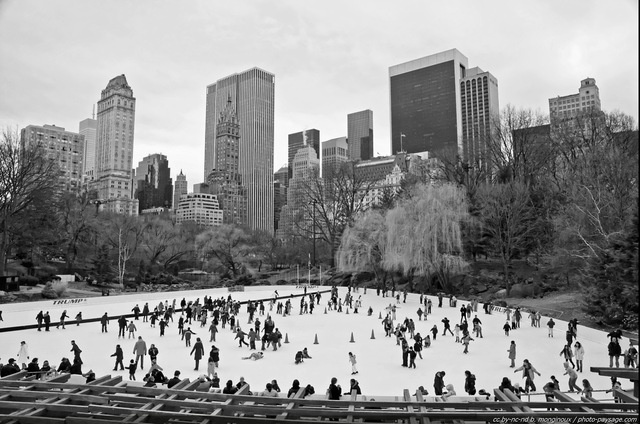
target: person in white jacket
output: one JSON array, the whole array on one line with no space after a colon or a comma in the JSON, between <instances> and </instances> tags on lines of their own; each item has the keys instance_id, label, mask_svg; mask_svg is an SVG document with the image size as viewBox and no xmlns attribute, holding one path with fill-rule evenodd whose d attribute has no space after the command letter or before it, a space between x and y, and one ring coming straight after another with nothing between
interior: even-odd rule
<instances>
[{"instance_id":1,"label":"person in white jacket","mask_svg":"<svg viewBox=\"0 0 640 424\"><path fill-rule=\"evenodd\" d=\"M576 370L579 372L583 372L583 360L585 352L584 348L578 340L574 345L574 356L576 360Z\"/></svg>"},{"instance_id":2,"label":"person in white jacket","mask_svg":"<svg viewBox=\"0 0 640 424\"><path fill-rule=\"evenodd\" d=\"M26 369L30 358L29 353L28 346L25 341L21 341L20 348L18 354L17 353L18 358L18 362L21 363L22 369Z\"/></svg>"}]
</instances>

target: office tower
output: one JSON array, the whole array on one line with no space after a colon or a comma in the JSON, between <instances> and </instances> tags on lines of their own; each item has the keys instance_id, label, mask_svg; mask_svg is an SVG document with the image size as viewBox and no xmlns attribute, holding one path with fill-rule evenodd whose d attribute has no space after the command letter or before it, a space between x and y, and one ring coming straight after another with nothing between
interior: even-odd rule
<instances>
[{"instance_id":1,"label":"office tower","mask_svg":"<svg viewBox=\"0 0 640 424\"><path fill-rule=\"evenodd\" d=\"M217 226L223 224L223 211L221 210L216 196L211 194L201 193L190 193L182 197L176 210L176 223L179 224L189 221L195 222L196 224L210 226Z\"/></svg>"},{"instance_id":2,"label":"office tower","mask_svg":"<svg viewBox=\"0 0 640 424\"><path fill-rule=\"evenodd\" d=\"M499 115L498 92L497 81L491 74L476 67L468 73L468 59L456 49L446 51L390 67L391 137L392 155L402 150L411 153L427 151L436 156L443 153L455 153L463 155L464 160L471 162L484 161L485 158L477 156L486 152L486 144L493 128L489 123Z\"/></svg>"},{"instance_id":3,"label":"office tower","mask_svg":"<svg viewBox=\"0 0 640 424\"><path fill-rule=\"evenodd\" d=\"M287 185L289 180L293 175L293 170L292 166L294 158L299 149L308 145L315 149L317 157L319 158L320 150L320 132L316 129L312 129L306 130L297 133L289 134L288 139L288 163L289 169L288 174Z\"/></svg>"},{"instance_id":4,"label":"office tower","mask_svg":"<svg viewBox=\"0 0 640 424\"><path fill-rule=\"evenodd\" d=\"M559 96L549 99L549 112L552 125L558 124L564 121L570 120L575 117L593 112L601 112L601 106L598 87L594 78L587 78L582 80L578 93L564 96Z\"/></svg>"},{"instance_id":5,"label":"office tower","mask_svg":"<svg viewBox=\"0 0 640 424\"><path fill-rule=\"evenodd\" d=\"M483 169L488 176L493 167L492 153L489 149L492 140L496 135L496 126L499 120L498 84L496 78L491 74L482 70L478 66L467 70L466 76L460 79L461 101L462 143L462 157L466 158L467 162L473 166Z\"/></svg>"},{"instance_id":6,"label":"office tower","mask_svg":"<svg viewBox=\"0 0 640 424\"><path fill-rule=\"evenodd\" d=\"M60 180L60 184L61 188L71 191L77 191L82 187L83 176L82 172L83 168L84 148L85 139L83 135L67 131L64 128L53 125L46 125L40 126L30 125L21 130L21 142L24 144L40 144L48 158L56 162L61 173Z\"/></svg>"},{"instance_id":7,"label":"office tower","mask_svg":"<svg viewBox=\"0 0 640 424\"><path fill-rule=\"evenodd\" d=\"M349 161L347 137L339 137L322 142L322 178L326 179L330 173L338 169L340 165Z\"/></svg>"},{"instance_id":8,"label":"office tower","mask_svg":"<svg viewBox=\"0 0 640 424\"><path fill-rule=\"evenodd\" d=\"M89 181L94 178L96 137L97 125L97 120L92 117L82 120L79 124L79 134L84 135L85 140L83 166L83 174Z\"/></svg>"},{"instance_id":9,"label":"office tower","mask_svg":"<svg viewBox=\"0 0 640 424\"><path fill-rule=\"evenodd\" d=\"M274 231L277 231L279 227L280 213L282 208L286 203L286 198L288 178L288 164L286 164L274 173Z\"/></svg>"},{"instance_id":10,"label":"office tower","mask_svg":"<svg viewBox=\"0 0 640 424\"><path fill-rule=\"evenodd\" d=\"M278 232L275 234L279 238L284 239L291 235L308 232L313 224L310 216L304 216L304 211L309 209L306 205L310 200L308 191L309 182L318 175L320 162L316 151L311 145L307 145L300 148L294 157L292 164L293 174L289 182L289 186L287 189L287 202L281 209Z\"/></svg>"},{"instance_id":11,"label":"office tower","mask_svg":"<svg viewBox=\"0 0 640 424\"><path fill-rule=\"evenodd\" d=\"M185 176L181 170L179 175L176 178L174 186L173 208L176 209L181 198L181 196L188 194L188 184Z\"/></svg>"},{"instance_id":12,"label":"office tower","mask_svg":"<svg viewBox=\"0 0 640 424\"><path fill-rule=\"evenodd\" d=\"M135 111L136 100L124 74L110 80L105 88L101 93L101 97L98 103L95 171L95 178L91 186L97 191L97 195L103 209L108 211L132 215L136 215L138 211L138 201L132 198L132 158L134 139Z\"/></svg>"},{"instance_id":13,"label":"office tower","mask_svg":"<svg viewBox=\"0 0 640 424\"><path fill-rule=\"evenodd\" d=\"M166 156L161 154L152 154L143 158L139 163L135 171L134 185L134 195L139 203L139 214L143 210L157 207L172 208L173 186L168 161Z\"/></svg>"},{"instance_id":14,"label":"office tower","mask_svg":"<svg viewBox=\"0 0 640 424\"><path fill-rule=\"evenodd\" d=\"M207 87L205 134L205 179L215 167L217 128L218 116L225 108L230 96L239 124L239 172L243 186L246 187L247 209L245 226L273 233L273 166L274 132L274 75L257 68L226 77Z\"/></svg>"},{"instance_id":15,"label":"office tower","mask_svg":"<svg viewBox=\"0 0 640 424\"><path fill-rule=\"evenodd\" d=\"M224 213L224 224L246 225L247 220L247 207L246 190L242 183L242 178L239 172L239 148L240 142L239 137L240 127L235 110L229 95L225 109L220 114L216 130L215 167L206 179L211 189L211 193L216 195L221 208Z\"/></svg>"},{"instance_id":16,"label":"office tower","mask_svg":"<svg viewBox=\"0 0 640 424\"><path fill-rule=\"evenodd\" d=\"M373 157L373 112L369 109L353 113L347 115L347 125L348 155L350 160L356 161L369 159Z\"/></svg>"}]
</instances>

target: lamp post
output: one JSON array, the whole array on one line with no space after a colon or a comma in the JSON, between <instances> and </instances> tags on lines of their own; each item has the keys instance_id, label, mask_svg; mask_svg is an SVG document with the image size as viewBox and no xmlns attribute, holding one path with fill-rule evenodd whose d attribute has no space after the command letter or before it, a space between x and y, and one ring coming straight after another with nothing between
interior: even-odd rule
<instances>
[{"instance_id":1,"label":"lamp post","mask_svg":"<svg viewBox=\"0 0 640 424\"><path fill-rule=\"evenodd\" d=\"M316 225L315 221L316 217L316 207L317 201L313 199L310 203L310 206L311 204L313 209L312 212L312 233L313 249L312 251L313 253L311 265L315 266L316 260L316 240L315 236L316 230Z\"/></svg>"}]
</instances>

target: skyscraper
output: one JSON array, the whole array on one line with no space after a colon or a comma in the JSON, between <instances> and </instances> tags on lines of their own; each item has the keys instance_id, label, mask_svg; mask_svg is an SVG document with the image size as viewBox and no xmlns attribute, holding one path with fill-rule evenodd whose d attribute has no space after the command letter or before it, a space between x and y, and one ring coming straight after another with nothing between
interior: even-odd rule
<instances>
[{"instance_id":1,"label":"skyscraper","mask_svg":"<svg viewBox=\"0 0 640 424\"><path fill-rule=\"evenodd\" d=\"M347 127L348 153L349 159L354 161L363 160L367 160L373 157L373 112L368 109L358 112L352 113L347 115Z\"/></svg>"},{"instance_id":2,"label":"skyscraper","mask_svg":"<svg viewBox=\"0 0 640 424\"><path fill-rule=\"evenodd\" d=\"M143 158L139 163L136 169L134 181L135 198L139 201L139 214L143 210L157 207L172 208L173 190L173 186L168 161L166 156L161 154L152 154Z\"/></svg>"},{"instance_id":3,"label":"skyscraper","mask_svg":"<svg viewBox=\"0 0 640 424\"><path fill-rule=\"evenodd\" d=\"M83 135L85 139L83 169L82 173L90 180L94 179L96 137L97 125L97 120L90 118L82 120L79 124L79 134Z\"/></svg>"},{"instance_id":4,"label":"skyscraper","mask_svg":"<svg viewBox=\"0 0 640 424\"><path fill-rule=\"evenodd\" d=\"M446 151L461 154L468 161L483 161L487 142L492 130L490 123L499 113L497 80L489 73L477 68L468 71L468 59L456 49L446 51L390 67L391 135L392 154L402 151L413 153L428 151L436 156Z\"/></svg>"},{"instance_id":5,"label":"skyscraper","mask_svg":"<svg viewBox=\"0 0 640 424\"><path fill-rule=\"evenodd\" d=\"M287 185L289 179L291 179L293 175L293 164L294 158L300 148L308 145L315 149L317 158L319 158L320 152L320 132L316 129L312 129L306 130L297 133L289 134L288 139L288 174Z\"/></svg>"},{"instance_id":6,"label":"skyscraper","mask_svg":"<svg viewBox=\"0 0 640 424\"><path fill-rule=\"evenodd\" d=\"M247 208L246 190L243 185L241 176L239 172L239 131L240 127L234 107L229 95L226 107L220 114L216 130L215 168L209 175L207 179L212 194L216 195L221 208L224 213L223 219L225 224L247 225Z\"/></svg>"},{"instance_id":7,"label":"skyscraper","mask_svg":"<svg viewBox=\"0 0 640 424\"><path fill-rule=\"evenodd\" d=\"M425 151L433 152L452 147L460 147L462 133L461 122L461 111L459 107L460 91L459 80L466 75L467 58L455 49L447 51L393 66L389 68L391 117L391 155L395 154L402 150L411 153Z\"/></svg>"},{"instance_id":8,"label":"skyscraper","mask_svg":"<svg viewBox=\"0 0 640 424\"><path fill-rule=\"evenodd\" d=\"M103 209L113 212L135 215L138 213L138 202L132 198L132 158L134 138L135 110L136 100L124 74L110 80L106 87L101 93L101 97L98 103L95 172L95 179L92 185L96 190Z\"/></svg>"},{"instance_id":9,"label":"skyscraper","mask_svg":"<svg viewBox=\"0 0 640 424\"><path fill-rule=\"evenodd\" d=\"M205 131L205 180L215 167L217 128L219 114L225 109L229 97L235 110L239 125L239 173L247 192L247 226L252 229L257 229L273 232L273 162L274 140L274 75L258 68L253 68L244 72L226 77L207 87Z\"/></svg>"},{"instance_id":10,"label":"skyscraper","mask_svg":"<svg viewBox=\"0 0 640 424\"><path fill-rule=\"evenodd\" d=\"M322 178L326 179L330 172L335 170L344 163L349 162L348 149L348 145L346 137L339 137L322 142Z\"/></svg>"},{"instance_id":11,"label":"skyscraper","mask_svg":"<svg viewBox=\"0 0 640 424\"><path fill-rule=\"evenodd\" d=\"M485 172L490 172L493 168L492 154L489 150L490 141L495 135L496 126L499 116L498 84L496 78L491 74L477 67L467 70L466 76L460 80L461 99L462 139L462 157L466 158L467 162L473 166L484 169Z\"/></svg>"},{"instance_id":12,"label":"skyscraper","mask_svg":"<svg viewBox=\"0 0 640 424\"><path fill-rule=\"evenodd\" d=\"M80 134L67 131L64 128L53 125L46 125L40 126L30 125L21 130L21 142L25 144L39 144L44 147L44 150L48 158L56 162L60 171L60 184L61 188L71 191L81 190L83 178L84 136Z\"/></svg>"},{"instance_id":13,"label":"skyscraper","mask_svg":"<svg viewBox=\"0 0 640 424\"><path fill-rule=\"evenodd\" d=\"M176 180L174 186L174 192L173 203L172 205L174 209L177 209L181 196L188 194L188 184L185 176L181 170L179 175L177 175Z\"/></svg>"}]
</instances>

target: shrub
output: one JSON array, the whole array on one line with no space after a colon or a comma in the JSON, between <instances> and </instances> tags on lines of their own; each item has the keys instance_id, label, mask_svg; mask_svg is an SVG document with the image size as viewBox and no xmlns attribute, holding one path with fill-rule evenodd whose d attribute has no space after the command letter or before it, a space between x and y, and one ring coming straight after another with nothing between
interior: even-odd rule
<instances>
[{"instance_id":1,"label":"shrub","mask_svg":"<svg viewBox=\"0 0 640 424\"><path fill-rule=\"evenodd\" d=\"M58 297L62 296L66 291L68 287L68 283L66 282L59 281L56 281L52 282L52 287L53 291L57 294Z\"/></svg>"},{"instance_id":2,"label":"shrub","mask_svg":"<svg viewBox=\"0 0 640 424\"><path fill-rule=\"evenodd\" d=\"M42 290L41 294L43 298L48 299L56 299L59 297L53 287L53 283L49 281L45 285L45 286Z\"/></svg>"}]
</instances>

